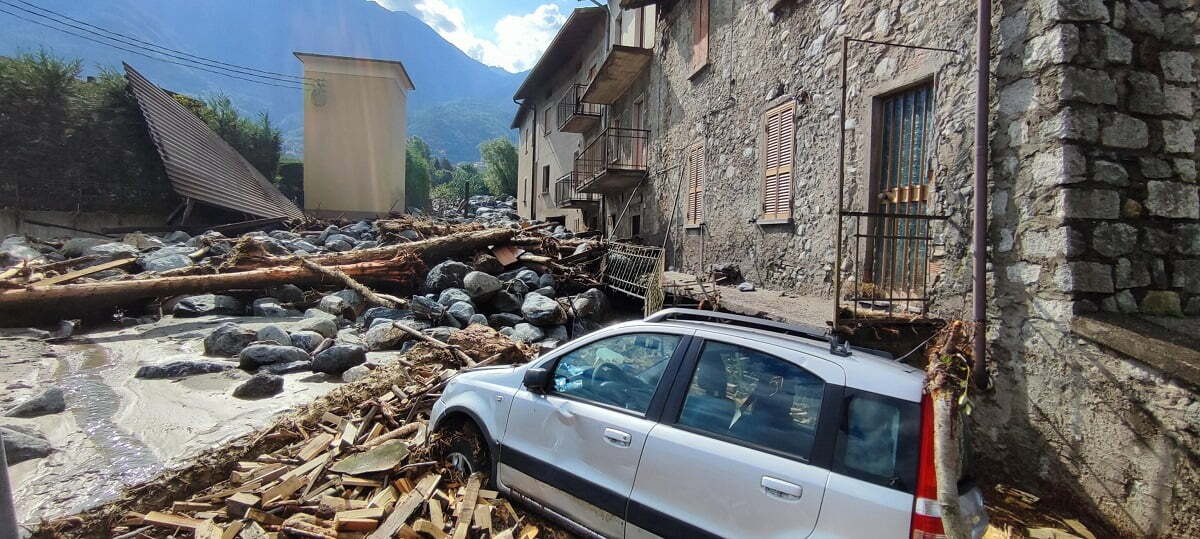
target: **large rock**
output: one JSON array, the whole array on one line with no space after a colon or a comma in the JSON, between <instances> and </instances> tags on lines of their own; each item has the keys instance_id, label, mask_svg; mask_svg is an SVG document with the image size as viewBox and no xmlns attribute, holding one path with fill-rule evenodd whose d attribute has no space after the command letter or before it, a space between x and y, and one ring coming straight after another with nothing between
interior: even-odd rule
<instances>
[{"instance_id":1,"label":"large rock","mask_svg":"<svg viewBox=\"0 0 1200 539\"><path fill-rule=\"evenodd\" d=\"M235 357L248 345L256 339L256 332L239 326L231 322L227 322L218 327L204 339L204 350L206 355L214 355L228 357Z\"/></svg>"},{"instance_id":2,"label":"large rock","mask_svg":"<svg viewBox=\"0 0 1200 539\"><path fill-rule=\"evenodd\" d=\"M575 316L583 318L598 318L603 316L607 313L608 307L608 302L607 298L603 292L596 288L592 288L572 298L571 302L573 311Z\"/></svg>"},{"instance_id":3,"label":"large rock","mask_svg":"<svg viewBox=\"0 0 1200 539\"><path fill-rule=\"evenodd\" d=\"M552 287L543 287L533 291L533 292L547 297L554 298L556 295L556 290Z\"/></svg>"},{"instance_id":4,"label":"large rock","mask_svg":"<svg viewBox=\"0 0 1200 539\"><path fill-rule=\"evenodd\" d=\"M304 291L296 285L288 284L272 286L266 289L267 296L273 298L277 298L279 302L286 303L300 303L304 302Z\"/></svg>"},{"instance_id":5,"label":"large rock","mask_svg":"<svg viewBox=\"0 0 1200 539\"><path fill-rule=\"evenodd\" d=\"M121 242L110 242L92 246L83 253L86 255L97 255L104 259L113 260L124 258L128 258L136 256L139 252L137 248L131 245Z\"/></svg>"},{"instance_id":6,"label":"large rock","mask_svg":"<svg viewBox=\"0 0 1200 539\"><path fill-rule=\"evenodd\" d=\"M297 331L290 334L292 346L298 347L310 352L316 349L323 341L325 337L319 333L312 331Z\"/></svg>"},{"instance_id":7,"label":"large rock","mask_svg":"<svg viewBox=\"0 0 1200 539\"><path fill-rule=\"evenodd\" d=\"M515 277L518 280L522 281L530 290L535 289L540 287L539 283L540 277L534 270L524 269L518 272Z\"/></svg>"},{"instance_id":8,"label":"large rock","mask_svg":"<svg viewBox=\"0 0 1200 539\"><path fill-rule=\"evenodd\" d=\"M365 298L355 290L349 289L343 289L343 290L333 293L332 296L338 297L345 301L348 306L355 315L363 309L365 302Z\"/></svg>"},{"instance_id":9,"label":"large rock","mask_svg":"<svg viewBox=\"0 0 1200 539\"><path fill-rule=\"evenodd\" d=\"M355 345L335 345L317 355L312 361L312 371L340 376L348 369L366 362L366 351L363 347Z\"/></svg>"},{"instance_id":10,"label":"large rock","mask_svg":"<svg viewBox=\"0 0 1200 539\"><path fill-rule=\"evenodd\" d=\"M523 322L524 319L520 316L512 313L503 312L494 314L488 317L489 325L494 328L509 327L515 326L517 324Z\"/></svg>"},{"instance_id":11,"label":"large rock","mask_svg":"<svg viewBox=\"0 0 1200 539\"><path fill-rule=\"evenodd\" d=\"M516 324L510 337L513 340L518 342L531 343L539 341L545 337L545 333L538 327L531 324L523 322Z\"/></svg>"},{"instance_id":12,"label":"large rock","mask_svg":"<svg viewBox=\"0 0 1200 539\"><path fill-rule=\"evenodd\" d=\"M495 256L485 253L481 253L474 258L473 265L477 270L494 275L503 272L503 266Z\"/></svg>"},{"instance_id":13,"label":"large rock","mask_svg":"<svg viewBox=\"0 0 1200 539\"><path fill-rule=\"evenodd\" d=\"M438 322L444 317L445 313L446 307L431 299L425 296L415 295L410 299L410 306L414 314L418 318Z\"/></svg>"},{"instance_id":14,"label":"large rock","mask_svg":"<svg viewBox=\"0 0 1200 539\"><path fill-rule=\"evenodd\" d=\"M55 449L43 437L33 435L31 431L22 432L9 427L0 427L0 433L3 439L3 446L7 464L11 465L37 458L42 458L52 453Z\"/></svg>"},{"instance_id":15,"label":"large rock","mask_svg":"<svg viewBox=\"0 0 1200 539\"><path fill-rule=\"evenodd\" d=\"M108 243L112 240L98 238L78 237L67 240L64 244L61 250L62 254L68 257L73 258L83 256L90 248Z\"/></svg>"},{"instance_id":16,"label":"large rock","mask_svg":"<svg viewBox=\"0 0 1200 539\"><path fill-rule=\"evenodd\" d=\"M347 369L342 375L342 381L346 383L351 383L367 377L372 371L365 365L359 365Z\"/></svg>"},{"instance_id":17,"label":"large rock","mask_svg":"<svg viewBox=\"0 0 1200 539\"><path fill-rule=\"evenodd\" d=\"M448 342L450 336L459 330L459 328L443 326L423 330L422 333L439 341Z\"/></svg>"},{"instance_id":18,"label":"large rock","mask_svg":"<svg viewBox=\"0 0 1200 539\"><path fill-rule=\"evenodd\" d=\"M313 331L320 334L325 337L332 338L337 334L339 327L337 320L326 313L326 316L316 316L303 319L295 323L292 327L294 331Z\"/></svg>"},{"instance_id":19,"label":"large rock","mask_svg":"<svg viewBox=\"0 0 1200 539\"><path fill-rule=\"evenodd\" d=\"M457 302L450 306L447 311L450 316L464 326L468 324L471 317L477 313L476 312L472 304L465 302Z\"/></svg>"},{"instance_id":20,"label":"large rock","mask_svg":"<svg viewBox=\"0 0 1200 539\"><path fill-rule=\"evenodd\" d=\"M59 413L66 409L64 394L61 388L53 387L39 395L23 402L12 408L5 413L5 417L30 418Z\"/></svg>"},{"instance_id":21,"label":"large rock","mask_svg":"<svg viewBox=\"0 0 1200 539\"><path fill-rule=\"evenodd\" d=\"M194 375L216 373L233 368L233 364L210 361L194 360L179 360L159 364L142 366L135 372L135 378L148 379L180 378Z\"/></svg>"},{"instance_id":22,"label":"large rock","mask_svg":"<svg viewBox=\"0 0 1200 539\"><path fill-rule=\"evenodd\" d=\"M479 313L472 315L466 324L469 328L470 325L482 325L486 326L490 324L489 323L487 316L483 314Z\"/></svg>"},{"instance_id":23,"label":"large rock","mask_svg":"<svg viewBox=\"0 0 1200 539\"><path fill-rule=\"evenodd\" d=\"M35 249L21 242L15 241L10 241L0 245L0 266L6 267L16 265L25 261L37 259L42 257L41 253Z\"/></svg>"},{"instance_id":24,"label":"large rock","mask_svg":"<svg viewBox=\"0 0 1200 539\"><path fill-rule=\"evenodd\" d=\"M175 231L164 236L163 241L167 243L184 243L188 242L192 238L189 234L183 231Z\"/></svg>"},{"instance_id":25,"label":"large rock","mask_svg":"<svg viewBox=\"0 0 1200 539\"><path fill-rule=\"evenodd\" d=\"M499 291L492 299L490 303L491 309L498 312L513 313L520 311L522 304L521 299L516 295L507 291Z\"/></svg>"},{"instance_id":26,"label":"large rock","mask_svg":"<svg viewBox=\"0 0 1200 539\"><path fill-rule=\"evenodd\" d=\"M318 302L317 308L323 311L331 314L335 316L349 316L353 315L353 310L349 303L342 297L335 295L327 295Z\"/></svg>"},{"instance_id":27,"label":"large rock","mask_svg":"<svg viewBox=\"0 0 1200 539\"><path fill-rule=\"evenodd\" d=\"M269 364L260 369L271 374L280 375L311 371L311 361L294 361L296 362Z\"/></svg>"},{"instance_id":28,"label":"large rock","mask_svg":"<svg viewBox=\"0 0 1200 539\"><path fill-rule=\"evenodd\" d=\"M262 317L290 317L301 315L298 311L286 308L281 305L278 299L271 297L255 299L252 305L252 315Z\"/></svg>"},{"instance_id":29,"label":"large rock","mask_svg":"<svg viewBox=\"0 0 1200 539\"><path fill-rule=\"evenodd\" d=\"M359 317L358 321L365 327L369 328L373 326L376 319L382 319L397 320L405 318L410 318L414 315L410 310L394 309L383 307L374 307L367 310Z\"/></svg>"},{"instance_id":30,"label":"large rock","mask_svg":"<svg viewBox=\"0 0 1200 539\"><path fill-rule=\"evenodd\" d=\"M366 332L363 337L364 344L368 349L373 351L393 349L411 337L407 332L395 327L391 324L385 324L372 327Z\"/></svg>"},{"instance_id":31,"label":"large rock","mask_svg":"<svg viewBox=\"0 0 1200 539\"><path fill-rule=\"evenodd\" d=\"M565 325L561 325L545 329L545 339L563 342L569 340L567 327Z\"/></svg>"},{"instance_id":32,"label":"large rock","mask_svg":"<svg viewBox=\"0 0 1200 539\"><path fill-rule=\"evenodd\" d=\"M449 288L442 291L438 298L438 303L448 307L457 302L463 302L472 303L473 301L471 296L466 290L459 288Z\"/></svg>"},{"instance_id":33,"label":"large rock","mask_svg":"<svg viewBox=\"0 0 1200 539\"><path fill-rule=\"evenodd\" d=\"M470 266L460 262L449 260L436 265L432 268L427 275L425 282L425 291L432 293L437 293L447 288L463 288L463 279L471 270Z\"/></svg>"},{"instance_id":34,"label":"large rock","mask_svg":"<svg viewBox=\"0 0 1200 539\"><path fill-rule=\"evenodd\" d=\"M568 317L566 312L558 302L551 298L535 293L528 293L521 307L521 311L526 320L535 325L542 326L551 326L563 324L567 321Z\"/></svg>"},{"instance_id":35,"label":"large rock","mask_svg":"<svg viewBox=\"0 0 1200 539\"><path fill-rule=\"evenodd\" d=\"M268 325L259 329L256 335L256 341L273 341L278 344L288 346L293 346L292 340L287 331L276 325Z\"/></svg>"},{"instance_id":36,"label":"large rock","mask_svg":"<svg viewBox=\"0 0 1200 539\"><path fill-rule=\"evenodd\" d=\"M309 360L310 356L306 351L298 347L263 344L254 344L243 349L239 355L239 367L248 371L252 371L264 365Z\"/></svg>"},{"instance_id":37,"label":"large rock","mask_svg":"<svg viewBox=\"0 0 1200 539\"><path fill-rule=\"evenodd\" d=\"M192 265L192 261L187 255L173 254L168 255L142 259L140 263L144 271L160 272L187 267Z\"/></svg>"},{"instance_id":38,"label":"large rock","mask_svg":"<svg viewBox=\"0 0 1200 539\"><path fill-rule=\"evenodd\" d=\"M241 315L245 312L242 303L234 297L224 295L208 294L189 296L177 302L173 311L175 317L196 317L210 315Z\"/></svg>"},{"instance_id":39,"label":"large rock","mask_svg":"<svg viewBox=\"0 0 1200 539\"><path fill-rule=\"evenodd\" d=\"M464 276L464 287L473 300L485 300L490 298L502 289L502 282L495 277L486 273L478 271L473 271Z\"/></svg>"},{"instance_id":40,"label":"large rock","mask_svg":"<svg viewBox=\"0 0 1200 539\"><path fill-rule=\"evenodd\" d=\"M234 397L246 399L253 399L269 397L279 393L283 391L284 380L281 376L264 372L259 372L234 389L233 394Z\"/></svg>"}]
</instances>

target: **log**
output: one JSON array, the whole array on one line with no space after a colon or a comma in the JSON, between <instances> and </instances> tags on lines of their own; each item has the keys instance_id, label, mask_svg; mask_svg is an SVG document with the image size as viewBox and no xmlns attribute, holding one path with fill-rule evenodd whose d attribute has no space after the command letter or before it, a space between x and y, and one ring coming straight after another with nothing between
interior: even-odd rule
<instances>
[{"instance_id":1,"label":"log","mask_svg":"<svg viewBox=\"0 0 1200 539\"><path fill-rule=\"evenodd\" d=\"M461 232L439 237L407 243L402 245L359 250L307 257L310 261L323 266L337 266L395 258L400 251L409 251L417 254L428 264L438 263L448 258L469 254L488 247L509 242L515 235L517 231L504 228L497 228L478 231ZM233 265L224 269L248 269L292 264L293 256L255 256L232 261Z\"/></svg>"},{"instance_id":2,"label":"log","mask_svg":"<svg viewBox=\"0 0 1200 539\"><path fill-rule=\"evenodd\" d=\"M312 261L305 257L298 257L298 259L304 267L315 272L323 274L329 277L340 281L349 288L359 293L367 302L377 306L389 308L396 308L401 305L397 302L381 297L372 290L339 270L325 267Z\"/></svg>"}]
</instances>

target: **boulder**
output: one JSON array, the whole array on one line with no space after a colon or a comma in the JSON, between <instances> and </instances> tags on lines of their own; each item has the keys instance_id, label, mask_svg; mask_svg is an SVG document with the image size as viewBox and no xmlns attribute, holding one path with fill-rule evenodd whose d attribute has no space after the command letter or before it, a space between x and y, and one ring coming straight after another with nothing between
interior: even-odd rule
<instances>
[{"instance_id":1,"label":"boulder","mask_svg":"<svg viewBox=\"0 0 1200 539\"><path fill-rule=\"evenodd\" d=\"M324 244L326 249L335 252L344 252L353 250L353 244L339 239L339 240L328 241Z\"/></svg>"},{"instance_id":2,"label":"boulder","mask_svg":"<svg viewBox=\"0 0 1200 539\"><path fill-rule=\"evenodd\" d=\"M492 299L490 303L491 309L498 312L509 313L520 312L522 305L521 299L516 295L507 291L499 291Z\"/></svg>"},{"instance_id":3,"label":"boulder","mask_svg":"<svg viewBox=\"0 0 1200 539\"><path fill-rule=\"evenodd\" d=\"M607 314L608 306L608 302L607 298L603 292L596 288L592 288L572 298L571 302L573 311L575 316L583 318L598 318Z\"/></svg>"},{"instance_id":4,"label":"boulder","mask_svg":"<svg viewBox=\"0 0 1200 539\"><path fill-rule=\"evenodd\" d=\"M550 287L543 287L533 291L535 293L548 297L553 298L556 296L556 292L554 288Z\"/></svg>"},{"instance_id":5,"label":"boulder","mask_svg":"<svg viewBox=\"0 0 1200 539\"><path fill-rule=\"evenodd\" d=\"M234 397L245 399L255 399L269 397L279 393L283 391L284 380L281 376L265 372L261 372L256 374L235 388L233 392Z\"/></svg>"},{"instance_id":6,"label":"boulder","mask_svg":"<svg viewBox=\"0 0 1200 539\"><path fill-rule=\"evenodd\" d=\"M410 306L415 316L421 319L436 322L440 321L445 314L446 307L433 300L425 296L415 295L411 297Z\"/></svg>"},{"instance_id":7,"label":"boulder","mask_svg":"<svg viewBox=\"0 0 1200 539\"><path fill-rule=\"evenodd\" d=\"M515 314L503 312L494 314L488 317L489 325L494 328L507 327L511 327L525 320L520 316Z\"/></svg>"},{"instance_id":8,"label":"boulder","mask_svg":"<svg viewBox=\"0 0 1200 539\"><path fill-rule=\"evenodd\" d=\"M288 284L272 286L266 289L266 295L272 298L277 298L278 302L285 303L301 303L305 300L303 290L296 285Z\"/></svg>"},{"instance_id":9,"label":"boulder","mask_svg":"<svg viewBox=\"0 0 1200 539\"><path fill-rule=\"evenodd\" d=\"M523 298L523 296L532 290L526 282L518 279L514 278L506 281L506 290L512 294L519 298Z\"/></svg>"},{"instance_id":10,"label":"boulder","mask_svg":"<svg viewBox=\"0 0 1200 539\"><path fill-rule=\"evenodd\" d=\"M194 360L179 360L159 364L142 366L135 372L135 378L144 379L155 379L178 378L202 374L218 373L233 368L233 364L210 361Z\"/></svg>"},{"instance_id":11,"label":"boulder","mask_svg":"<svg viewBox=\"0 0 1200 539\"><path fill-rule=\"evenodd\" d=\"M452 334L459 330L458 328L442 326L432 328L421 331L424 334L442 342L447 342Z\"/></svg>"},{"instance_id":12,"label":"boulder","mask_svg":"<svg viewBox=\"0 0 1200 539\"><path fill-rule=\"evenodd\" d=\"M450 306L447 311L451 318L455 319L462 325L466 326L473 315L477 314L472 304L465 302L457 302Z\"/></svg>"},{"instance_id":13,"label":"boulder","mask_svg":"<svg viewBox=\"0 0 1200 539\"><path fill-rule=\"evenodd\" d=\"M396 320L413 317L412 311L401 309L394 309L383 307L373 307L365 311L358 319L364 326L369 328L374 325L374 320L380 318L392 320Z\"/></svg>"},{"instance_id":14,"label":"boulder","mask_svg":"<svg viewBox=\"0 0 1200 539\"><path fill-rule=\"evenodd\" d=\"M351 311L356 314L362 310L365 301L364 297L356 291L351 289L343 289L343 290L333 293L332 296L340 298L345 301Z\"/></svg>"},{"instance_id":15,"label":"boulder","mask_svg":"<svg viewBox=\"0 0 1200 539\"><path fill-rule=\"evenodd\" d=\"M755 286L748 281L744 281L737 286L737 289L742 292L750 292L755 290Z\"/></svg>"},{"instance_id":16,"label":"boulder","mask_svg":"<svg viewBox=\"0 0 1200 539\"><path fill-rule=\"evenodd\" d=\"M310 356L306 351L298 347L266 344L254 344L243 349L239 355L239 367L244 370L251 371L265 365L309 360Z\"/></svg>"},{"instance_id":17,"label":"boulder","mask_svg":"<svg viewBox=\"0 0 1200 539\"><path fill-rule=\"evenodd\" d=\"M16 265L25 261L37 259L43 257L40 252L22 243L13 242L4 245L0 245L0 266L5 267Z\"/></svg>"},{"instance_id":18,"label":"boulder","mask_svg":"<svg viewBox=\"0 0 1200 539\"><path fill-rule=\"evenodd\" d=\"M366 363L366 351L363 347L355 345L336 345L323 351L312 360L312 371L340 376L348 369Z\"/></svg>"},{"instance_id":19,"label":"boulder","mask_svg":"<svg viewBox=\"0 0 1200 539\"><path fill-rule=\"evenodd\" d=\"M439 304L449 307L450 306L457 302L463 302L472 303L472 297L466 290L459 288L447 288L441 292L437 300Z\"/></svg>"},{"instance_id":20,"label":"boulder","mask_svg":"<svg viewBox=\"0 0 1200 539\"><path fill-rule=\"evenodd\" d=\"M336 344L350 344L362 346L365 346L364 341L357 331L351 328L347 328L340 330L335 338Z\"/></svg>"},{"instance_id":21,"label":"boulder","mask_svg":"<svg viewBox=\"0 0 1200 539\"><path fill-rule=\"evenodd\" d=\"M311 361L293 361L295 362L270 364L263 367L262 369L271 374L280 375L311 371Z\"/></svg>"},{"instance_id":22,"label":"boulder","mask_svg":"<svg viewBox=\"0 0 1200 539\"><path fill-rule=\"evenodd\" d=\"M290 334L292 346L298 347L310 352L316 349L325 338L324 336L319 333L312 331L297 331Z\"/></svg>"},{"instance_id":23,"label":"boulder","mask_svg":"<svg viewBox=\"0 0 1200 539\"><path fill-rule=\"evenodd\" d=\"M540 276L538 282L538 288L554 287L556 283L553 274L547 273Z\"/></svg>"},{"instance_id":24,"label":"boulder","mask_svg":"<svg viewBox=\"0 0 1200 539\"><path fill-rule=\"evenodd\" d=\"M62 254L70 258L81 257L86 252L93 247L111 242L111 240L98 238L78 237L67 240L64 244L61 250Z\"/></svg>"},{"instance_id":25,"label":"boulder","mask_svg":"<svg viewBox=\"0 0 1200 539\"><path fill-rule=\"evenodd\" d=\"M124 234L122 242L133 246L137 249L143 251L151 249L157 249L164 246L163 241L159 238L138 232Z\"/></svg>"},{"instance_id":26,"label":"boulder","mask_svg":"<svg viewBox=\"0 0 1200 539\"><path fill-rule=\"evenodd\" d=\"M368 376L372 371L365 365L357 365L346 370L342 375L342 381L346 383L351 383L362 379Z\"/></svg>"},{"instance_id":27,"label":"boulder","mask_svg":"<svg viewBox=\"0 0 1200 539\"><path fill-rule=\"evenodd\" d=\"M513 336L514 328L512 327L503 327L498 330L498 333L505 336L511 338L512 334Z\"/></svg>"},{"instance_id":28,"label":"boulder","mask_svg":"<svg viewBox=\"0 0 1200 539\"><path fill-rule=\"evenodd\" d=\"M522 281L530 290L535 289L540 287L539 283L540 277L535 271L527 269L523 269L516 274L515 279Z\"/></svg>"},{"instance_id":29,"label":"boulder","mask_svg":"<svg viewBox=\"0 0 1200 539\"><path fill-rule=\"evenodd\" d=\"M290 247L294 253L299 252L311 254L319 252L320 248L309 242L304 240L298 240L291 243Z\"/></svg>"},{"instance_id":30,"label":"boulder","mask_svg":"<svg viewBox=\"0 0 1200 539\"><path fill-rule=\"evenodd\" d=\"M531 324L522 322L517 324L513 329L510 339L518 342L531 343L539 341L545 337L545 333L538 327Z\"/></svg>"},{"instance_id":31,"label":"boulder","mask_svg":"<svg viewBox=\"0 0 1200 539\"><path fill-rule=\"evenodd\" d=\"M565 342L569 339L566 325L560 325L549 328L545 328L545 340L553 340L561 342Z\"/></svg>"},{"instance_id":32,"label":"boulder","mask_svg":"<svg viewBox=\"0 0 1200 539\"><path fill-rule=\"evenodd\" d=\"M281 305L278 299L271 297L255 299L252 305L252 315L262 317L290 317L301 315L298 311L286 308Z\"/></svg>"},{"instance_id":33,"label":"boulder","mask_svg":"<svg viewBox=\"0 0 1200 539\"><path fill-rule=\"evenodd\" d=\"M394 319L384 318L373 318L370 323L367 327L368 330L377 326L381 325L392 324L394 321Z\"/></svg>"},{"instance_id":34,"label":"boulder","mask_svg":"<svg viewBox=\"0 0 1200 539\"><path fill-rule=\"evenodd\" d=\"M19 404L5 412L5 417L30 418L59 413L66 410L66 406L63 389L53 386L42 393Z\"/></svg>"},{"instance_id":35,"label":"boulder","mask_svg":"<svg viewBox=\"0 0 1200 539\"><path fill-rule=\"evenodd\" d=\"M339 327L336 319L326 313L326 315L306 318L294 323L292 327L292 331L312 331L318 333L327 338L332 338L337 334Z\"/></svg>"},{"instance_id":36,"label":"boulder","mask_svg":"<svg viewBox=\"0 0 1200 539\"><path fill-rule=\"evenodd\" d=\"M232 315L239 316L244 313L244 308L241 302L232 296L208 294L185 297L177 302L173 310L174 316L182 318L187 317L196 317L210 315Z\"/></svg>"},{"instance_id":37,"label":"boulder","mask_svg":"<svg viewBox=\"0 0 1200 539\"><path fill-rule=\"evenodd\" d=\"M490 254L482 253L477 255L473 261L473 266L478 270L490 274L495 275L503 272L503 266L496 257Z\"/></svg>"},{"instance_id":38,"label":"boulder","mask_svg":"<svg viewBox=\"0 0 1200 539\"><path fill-rule=\"evenodd\" d=\"M243 328L231 322L227 322L218 327L204 339L204 354L228 357L235 357L248 345L257 338L255 331Z\"/></svg>"},{"instance_id":39,"label":"boulder","mask_svg":"<svg viewBox=\"0 0 1200 539\"><path fill-rule=\"evenodd\" d=\"M428 273L424 284L426 292L436 293L447 288L463 288L463 279L471 270L470 266L460 262L448 260L433 267Z\"/></svg>"},{"instance_id":40,"label":"boulder","mask_svg":"<svg viewBox=\"0 0 1200 539\"><path fill-rule=\"evenodd\" d=\"M55 450L49 442L39 435L35 435L35 431L20 431L7 427L0 427L0 433L3 439L3 446L7 464L11 465L33 459L46 457Z\"/></svg>"},{"instance_id":41,"label":"boulder","mask_svg":"<svg viewBox=\"0 0 1200 539\"><path fill-rule=\"evenodd\" d=\"M114 260L136 256L139 252L137 248L131 245L121 242L109 242L92 246L85 251L83 255L98 255L103 259Z\"/></svg>"},{"instance_id":42,"label":"boulder","mask_svg":"<svg viewBox=\"0 0 1200 539\"><path fill-rule=\"evenodd\" d=\"M482 325L486 326L490 324L486 315L477 313L471 316L467 322L467 326L474 325Z\"/></svg>"},{"instance_id":43,"label":"boulder","mask_svg":"<svg viewBox=\"0 0 1200 539\"><path fill-rule=\"evenodd\" d=\"M345 234L339 234L332 234L327 237L324 242L324 245L332 250L337 250L333 248L332 244L336 242L341 242L350 245L354 245L357 241L357 239Z\"/></svg>"},{"instance_id":44,"label":"boulder","mask_svg":"<svg viewBox=\"0 0 1200 539\"><path fill-rule=\"evenodd\" d=\"M145 257L139 262L143 270L153 272L164 272L170 270L191 266L193 262L188 256L179 254L169 254L164 256L152 257Z\"/></svg>"},{"instance_id":45,"label":"boulder","mask_svg":"<svg viewBox=\"0 0 1200 539\"><path fill-rule=\"evenodd\" d=\"M379 325L371 328L364 334L363 339L364 345L368 349L373 351L394 349L398 345L412 337L409 334L391 324Z\"/></svg>"},{"instance_id":46,"label":"boulder","mask_svg":"<svg viewBox=\"0 0 1200 539\"><path fill-rule=\"evenodd\" d=\"M164 236L163 241L166 243L184 243L188 242L192 238L189 234L183 231L175 231Z\"/></svg>"},{"instance_id":47,"label":"boulder","mask_svg":"<svg viewBox=\"0 0 1200 539\"><path fill-rule=\"evenodd\" d=\"M293 346L293 342L288 332L276 325L268 325L259 329L256 335L256 341L273 341L280 345Z\"/></svg>"},{"instance_id":48,"label":"boulder","mask_svg":"<svg viewBox=\"0 0 1200 539\"><path fill-rule=\"evenodd\" d=\"M551 326L563 324L567 321L568 317L566 312L558 302L551 298L535 293L528 293L521 307L521 311L525 319L532 324L540 326Z\"/></svg>"},{"instance_id":49,"label":"boulder","mask_svg":"<svg viewBox=\"0 0 1200 539\"><path fill-rule=\"evenodd\" d=\"M327 295L320 300L316 308L335 316L353 315L353 310L349 303L342 297L335 295Z\"/></svg>"},{"instance_id":50,"label":"boulder","mask_svg":"<svg viewBox=\"0 0 1200 539\"><path fill-rule=\"evenodd\" d=\"M499 279L481 271L473 271L464 276L464 287L472 299L479 300L486 300L490 298L502 288L502 283Z\"/></svg>"}]
</instances>

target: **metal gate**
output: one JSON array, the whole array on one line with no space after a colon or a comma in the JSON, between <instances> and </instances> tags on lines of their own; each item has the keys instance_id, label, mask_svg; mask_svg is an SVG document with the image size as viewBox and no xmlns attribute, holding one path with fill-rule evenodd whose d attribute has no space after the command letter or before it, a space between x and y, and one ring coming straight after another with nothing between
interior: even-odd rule
<instances>
[{"instance_id":1,"label":"metal gate","mask_svg":"<svg viewBox=\"0 0 1200 539\"><path fill-rule=\"evenodd\" d=\"M601 281L612 290L643 300L645 314L648 315L661 309L664 297L662 285L662 281L665 264L665 250L659 247L636 245L614 242L608 242L606 253L601 263Z\"/></svg>"}]
</instances>

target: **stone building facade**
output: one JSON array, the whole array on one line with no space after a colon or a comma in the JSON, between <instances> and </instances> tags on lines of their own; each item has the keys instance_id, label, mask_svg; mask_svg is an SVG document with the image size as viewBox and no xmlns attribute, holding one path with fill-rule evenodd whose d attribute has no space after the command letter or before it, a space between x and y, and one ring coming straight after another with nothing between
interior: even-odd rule
<instances>
[{"instance_id":1,"label":"stone building facade","mask_svg":"<svg viewBox=\"0 0 1200 539\"><path fill-rule=\"evenodd\" d=\"M992 387L975 395L974 440L981 465L1101 519L1114 532L1130 536L1200 536L1198 455L1200 451L1200 352L1194 338L1200 315L1200 202L1197 198L1198 20L1200 9L1194 0L995 0L991 68L987 339ZM734 262L758 286L829 298L832 315L835 283L866 283L897 266L881 235L864 241L855 235L889 218L839 216L839 209L884 215L913 212L940 218L922 222L896 218L911 235L932 238L918 247L920 262L903 264L914 282L921 281L927 314L945 319L970 319L976 3L890 0L624 0L610 4L657 6L657 25L652 62L630 78L642 100L647 134L645 178L631 187L603 194L603 226L615 235L666 246L667 266L700 275L709 264ZM889 43L847 42L845 122L840 115L843 38ZM839 123L845 131L845 185L838 191ZM631 94L609 108L626 107Z\"/></svg>"}]
</instances>

